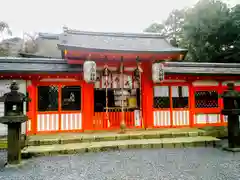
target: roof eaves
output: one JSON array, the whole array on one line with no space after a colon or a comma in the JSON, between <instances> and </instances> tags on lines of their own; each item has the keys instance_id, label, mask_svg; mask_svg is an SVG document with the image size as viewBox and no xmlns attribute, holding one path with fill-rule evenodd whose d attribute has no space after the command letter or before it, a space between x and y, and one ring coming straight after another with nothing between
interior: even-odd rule
<instances>
[{"instance_id":1,"label":"roof eaves","mask_svg":"<svg viewBox=\"0 0 240 180\"><path fill-rule=\"evenodd\" d=\"M2 73L7 72L11 72L16 73L20 72L24 73L29 72L35 72L33 73L40 72L81 72L82 70L82 66L75 66L73 67L66 64L47 64L29 63L18 63L14 62L16 63L0 63L0 72Z\"/></svg>"},{"instance_id":2,"label":"roof eaves","mask_svg":"<svg viewBox=\"0 0 240 180\"><path fill-rule=\"evenodd\" d=\"M138 53L151 53L155 54L164 53L186 53L187 51L186 49L174 48L165 49L158 51L144 51L128 50L112 49L108 49L92 48L88 48L77 45L63 44L59 44L57 45L60 50L75 50L93 52L116 52L121 53L121 52Z\"/></svg>"},{"instance_id":3,"label":"roof eaves","mask_svg":"<svg viewBox=\"0 0 240 180\"><path fill-rule=\"evenodd\" d=\"M206 63L190 62L165 62L164 64L168 66L169 67L196 67L213 68L240 68L240 64L236 63Z\"/></svg>"},{"instance_id":4,"label":"roof eaves","mask_svg":"<svg viewBox=\"0 0 240 180\"><path fill-rule=\"evenodd\" d=\"M20 51L19 56L26 58L44 58L55 59L52 57L46 56L34 54L22 52L21 53Z\"/></svg>"},{"instance_id":5,"label":"roof eaves","mask_svg":"<svg viewBox=\"0 0 240 180\"><path fill-rule=\"evenodd\" d=\"M19 57L21 58L17 57L0 57L0 63L29 63L46 64L67 64L67 61L65 59L61 59L47 58L27 58Z\"/></svg>"},{"instance_id":6,"label":"roof eaves","mask_svg":"<svg viewBox=\"0 0 240 180\"><path fill-rule=\"evenodd\" d=\"M164 71L167 73L171 73L184 74L226 74L224 75L229 74L235 75L236 74L240 74L240 68L212 68L196 67L164 67Z\"/></svg>"}]
</instances>

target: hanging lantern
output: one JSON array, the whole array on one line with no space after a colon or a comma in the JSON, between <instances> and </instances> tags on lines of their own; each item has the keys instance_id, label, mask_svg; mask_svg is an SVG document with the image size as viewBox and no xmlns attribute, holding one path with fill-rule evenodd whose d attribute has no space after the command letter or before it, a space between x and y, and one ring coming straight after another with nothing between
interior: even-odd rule
<instances>
[{"instance_id":1,"label":"hanging lantern","mask_svg":"<svg viewBox=\"0 0 240 180\"><path fill-rule=\"evenodd\" d=\"M164 79L164 69L163 69L164 67L162 63L153 63L152 66L152 78L153 82L158 83L163 81Z\"/></svg>"},{"instance_id":2,"label":"hanging lantern","mask_svg":"<svg viewBox=\"0 0 240 180\"><path fill-rule=\"evenodd\" d=\"M96 82L97 77L96 64L94 61L88 61L90 60L86 61L85 61L83 65L84 79L87 83L92 83Z\"/></svg>"}]
</instances>

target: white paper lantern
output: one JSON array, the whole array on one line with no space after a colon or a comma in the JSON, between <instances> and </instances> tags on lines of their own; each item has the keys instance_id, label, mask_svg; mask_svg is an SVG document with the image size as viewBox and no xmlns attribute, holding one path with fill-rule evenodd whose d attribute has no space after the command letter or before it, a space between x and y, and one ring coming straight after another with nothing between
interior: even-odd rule
<instances>
[{"instance_id":1,"label":"white paper lantern","mask_svg":"<svg viewBox=\"0 0 240 180\"><path fill-rule=\"evenodd\" d=\"M94 61L85 61L83 65L84 80L88 83L92 83L96 82L97 77L96 64Z\"/></svg>"},{"instance_id":2,"label":"white paper lantern","mask_svg":"<svg viewBox=\"0 0 240 180\"><path fill-rule=\"evenodd\" d=\"M163 81L164 79L164 69L163 69L164 67L162 63L153 63L152 66L152 79L154 83L158 83Z\"/></svg>"}]
</instances>

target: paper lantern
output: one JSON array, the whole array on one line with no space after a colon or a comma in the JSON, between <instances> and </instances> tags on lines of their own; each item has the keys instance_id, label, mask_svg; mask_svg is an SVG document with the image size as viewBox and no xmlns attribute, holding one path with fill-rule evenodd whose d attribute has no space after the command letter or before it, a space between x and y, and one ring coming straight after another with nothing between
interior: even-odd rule
<instances>
[{"instance_id":1,"label":"paper lantern","mask_svg":"<svg viewBox=\"0 0 240 180\"><path fill-rule=\"evenodd\" d=\"M97 76L97 72L96 63L93 61L85 61L83 65L84 79L87 83L92 83L96 82Z\"/></svg>"},{"instance_id":2,"label":"paper lantern","mask_svg":"<svg viewBox=\"0 0 240 180\"><path fill-rule=\"evenodd\" d=\"M152 79L154 83L158 83L163 81L164 79L164 69L163 69L164 67L162 63L153 63L152 66Z\"/></svg>"}]
</instances>

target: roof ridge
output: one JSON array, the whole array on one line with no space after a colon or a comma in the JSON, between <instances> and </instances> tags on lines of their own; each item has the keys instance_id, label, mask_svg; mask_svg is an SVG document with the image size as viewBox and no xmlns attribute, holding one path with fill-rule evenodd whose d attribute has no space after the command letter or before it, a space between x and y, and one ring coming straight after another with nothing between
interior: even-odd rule
<instances>
[{"instance_id":1,"label":"roof ridge","mask_svg":"<svg viewBox=\"0 0 240 180\"><path fill-rule=\"evenodd\" d=\"M83 35L91 35L102 36L106 36L123 37L129 37L146 38L157 38L162 39L167 38L157 33L149 33L145 32L139 33L135 33L119 32L106 32L88 31L84 31L73 29L66 29L65 28L64 33L68 34Z\"/></svg>"},{"instance_id":2,"label":"roof ridge","mask_svg":"<svg viewBox=\"0 0 240 180\"><path fill-rule=\"evenodd\" d=\"M63 33L44 33L40 32L39 34L38 32L38 37L41 38L46 39L59 40L59 36Z\"/></svg>"}]
</instances>

